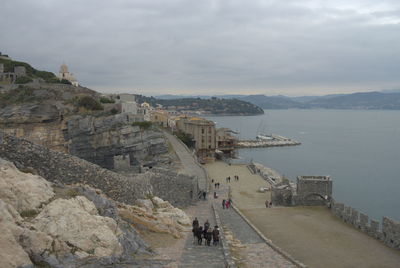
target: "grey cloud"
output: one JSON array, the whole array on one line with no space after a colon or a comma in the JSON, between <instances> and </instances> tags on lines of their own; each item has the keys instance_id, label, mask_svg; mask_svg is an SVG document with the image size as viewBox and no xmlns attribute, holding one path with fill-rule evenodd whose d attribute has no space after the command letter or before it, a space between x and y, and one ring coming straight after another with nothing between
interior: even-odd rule
<instances>
[{"instance_id":1,"label":"grey cloud","mask_svg":"<svg viewBox=\"0 0 400 268\"><path fill-rule=\"evenodd\" d=\"M323 0L293 1L252 1L184 0L96 1L51 1L5 0L0 11L1 50L17 59L28 61L36 67L56 72L62 61L66 62L82 84L107 91L116 90L139 89L143 92L203 92L252 92L269 93L277 90L294 95L309 93L306 88L313 88L313 95L320 88L321 95L326 90L348 91L376 89L400 85L400 78L396 72L400 66L400 53L398 49L400 24L396 24L394 19L399 17L399 4L395 1L363 1L359 0L337 1L333 4Z\"/></svg>"}]
</instances>

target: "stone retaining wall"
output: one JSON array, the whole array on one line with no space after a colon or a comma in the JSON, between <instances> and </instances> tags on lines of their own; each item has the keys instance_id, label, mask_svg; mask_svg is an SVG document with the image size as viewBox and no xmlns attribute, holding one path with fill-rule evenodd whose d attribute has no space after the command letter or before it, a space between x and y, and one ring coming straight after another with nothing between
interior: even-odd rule
<instances>
[{"instance_id":1,"label":"stone retaining wall","mask_svg":"<svg viewBox=\"0 0 400 268\"><path fill-rule=\"evenodd\" d=\"M158 168L154 168L151 170L157 174L157 176L152 176L150 180L151 184L153 188L153 194L165 200L170 202L174 206L183 206L183 207L194 204L198 200L197 196L198 190L198 178L194 176L190 176L183 174L177 174L176 172L166 169Z\"/></svg>"},{"instance_id":2,"label":"stone retaining wall","mask_svg":"<svg viewBox=\"0 0 400 268\"><path fill-rule=\"evenodd\" d=\"M364 232L370 236L380 240L390 247L397 249L400 249L400 222L398 222L386 217L383 217L382 223L381 227L379 221L371 219L370 222L368 215L361 213L355 209L344 205L343 203L339 203L332 200L331 205L331 210L334 215L342 219L343 221L352 225L356 228Z\"/></svg>"}]
</instances>

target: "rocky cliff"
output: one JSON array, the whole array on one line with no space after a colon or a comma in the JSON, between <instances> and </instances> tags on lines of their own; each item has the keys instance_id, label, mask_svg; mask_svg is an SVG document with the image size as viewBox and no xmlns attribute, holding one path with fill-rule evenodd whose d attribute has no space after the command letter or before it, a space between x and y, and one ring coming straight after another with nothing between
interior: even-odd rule
<instances>
[{"instance_id":1,"label":"rocky cliff","mask_svg":"<svg viewBox=\"0 0 400 268\"><path fill-rule=\"evenodd\" d=\"M148 258L156 253L148 247L135 230L134 226L140 226L154 232L168 233L178 238L183 230L190 226L190 220L182 210L172 207L168 202L156 197L149 199L137 200L137 205L132 205L116 202L108 198L99 190L83 185L66 185L59 182L55 184L51 183L39 175L21 172L10 162L0 158L0 267L4 268L13 267L111 267L127 266L132 267L162 267L169 261L156 261Z\"/></svg>"},{"instance_id":2,"label":"rocky cliff","mask_svg":"<svg viewBox=\"0 0 400 268\"><path fill-rule=\"evenodd\" d=\"M14 136L23 138L52 149L74 155L109 169L131 169L139 171L141 166L146 165L151 166L169 161L165 155L168 151L168 147L161 132L154 128L145 129L134 125L137 118L129 114L114 114L118 109L118 104L112 103L100 104L101 97L99 93L86 88L44 83L39 83L6 89L0 89L0 125L3 131Z\"/></svg>"}]
</instances>

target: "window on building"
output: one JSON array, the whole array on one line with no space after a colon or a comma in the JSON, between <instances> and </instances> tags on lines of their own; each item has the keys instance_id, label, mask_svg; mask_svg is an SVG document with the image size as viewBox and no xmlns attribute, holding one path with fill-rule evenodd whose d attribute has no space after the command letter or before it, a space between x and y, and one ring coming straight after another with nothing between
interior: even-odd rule
<instances>
[{"instance_id":1,"label":"window on building","mask_svg":"<svg viewBox=\"0 0 400 268\"><path fill-rule=\"evenodd\" d=\"M204 128L201 129L202 133L203 135L204 133Z\"/></svg>"},{"instance_id":2,"label":"window on building","mask_svg":"<svg viewBox=\"0 0 400 268\"><path fill-rule=\"evenodd\" d=\"M208 128L208 133L211 133L211 127Z\"/></svg>"}]
</instances>

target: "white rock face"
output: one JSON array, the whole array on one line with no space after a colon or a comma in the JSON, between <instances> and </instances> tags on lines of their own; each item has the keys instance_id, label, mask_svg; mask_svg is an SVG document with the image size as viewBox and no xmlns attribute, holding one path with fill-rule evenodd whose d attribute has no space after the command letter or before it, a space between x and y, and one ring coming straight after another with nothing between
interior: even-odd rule
<instances>
[{"instance_id":1,"label":"white rock face","mask_svg":"<svg viewBox=\"0 0 400 268\"><path fill-rule=\"evenodd\" d=\"M43 178L39 176L27 173L20 172L14 165L13 163L0 159L0 196L2 200L11 205L19 212L30 210L37 210L41 204L46 202L55 195L54 194L50 183Z\"/></svg>"},{"instance_id":2,"label":"white rock face","mask_svg":"<svg viewBox=\"0 0 400 268\"><path fill-rule=\"evenodd\" d=\"M167 201L165 201L158 197L153 197L152 199L152 203L153 202L155 207L161 208L165 208L172 207L172 205Z\"/></svg>"},{"instance_id":3,"label":"white rock face","mask_svg":"<svg viewBox=\"0 0 400 268\"><path fill-rule=\"evenodd\" d=\"M177 238L183 237L183 231L189 231L188 227L191 223L190 219L185 212L172 206L169 202L153 196L152 201L148 200L142 200L136 203L140 206L120 205L119 208L119 214L121 218L146 228L151 231L161 233L168 233ZM154 202L154 206L149 204Z\"/></svg>"},{"instance_id":4,"label":"white rock face","mask_svg":"<svg viewBox=\"0 0 400 268\"><path fill-rule=\"evenodd\" d=\"M16 225L17 221L19 223L23 220L11 205L4 203L0 198L0 263L0 267L5 268L18 267L23 266L29 267L29 265L33 266L28 255L24 250L17 240L18 240L19 234L23 232L22 228Z\"/></svg>"},{"instance_id":5,"label":"white rock face","mask_svg":"<svg viewBox=\"0 0 400 268\"><path fill-rule=\"evenodd\" d=\"M137 206L144 208L146 211L150 212L152 211L154 207L153 202L149 199L137 199L139 200L135 200L137 201L135 202Z\"/></svg>"},{"instance_id":6,"label":"white rock face","mask_svg":"<svg viewBox=\"0 0 400 268\"><path fill-rule=\"evenodd\" d=\"M33 225L35 228L55 238L55 237L72 245L81 251L100 257L115 255L120 255L122 252L122 247L118 241L118 235L120 235L120 231L116 223L113 219L106 217L98 216L97 211L93 203L84 197L80 196L72 199L56 199L46 206L34 220Z\"/></svg>"}]
</instances>

